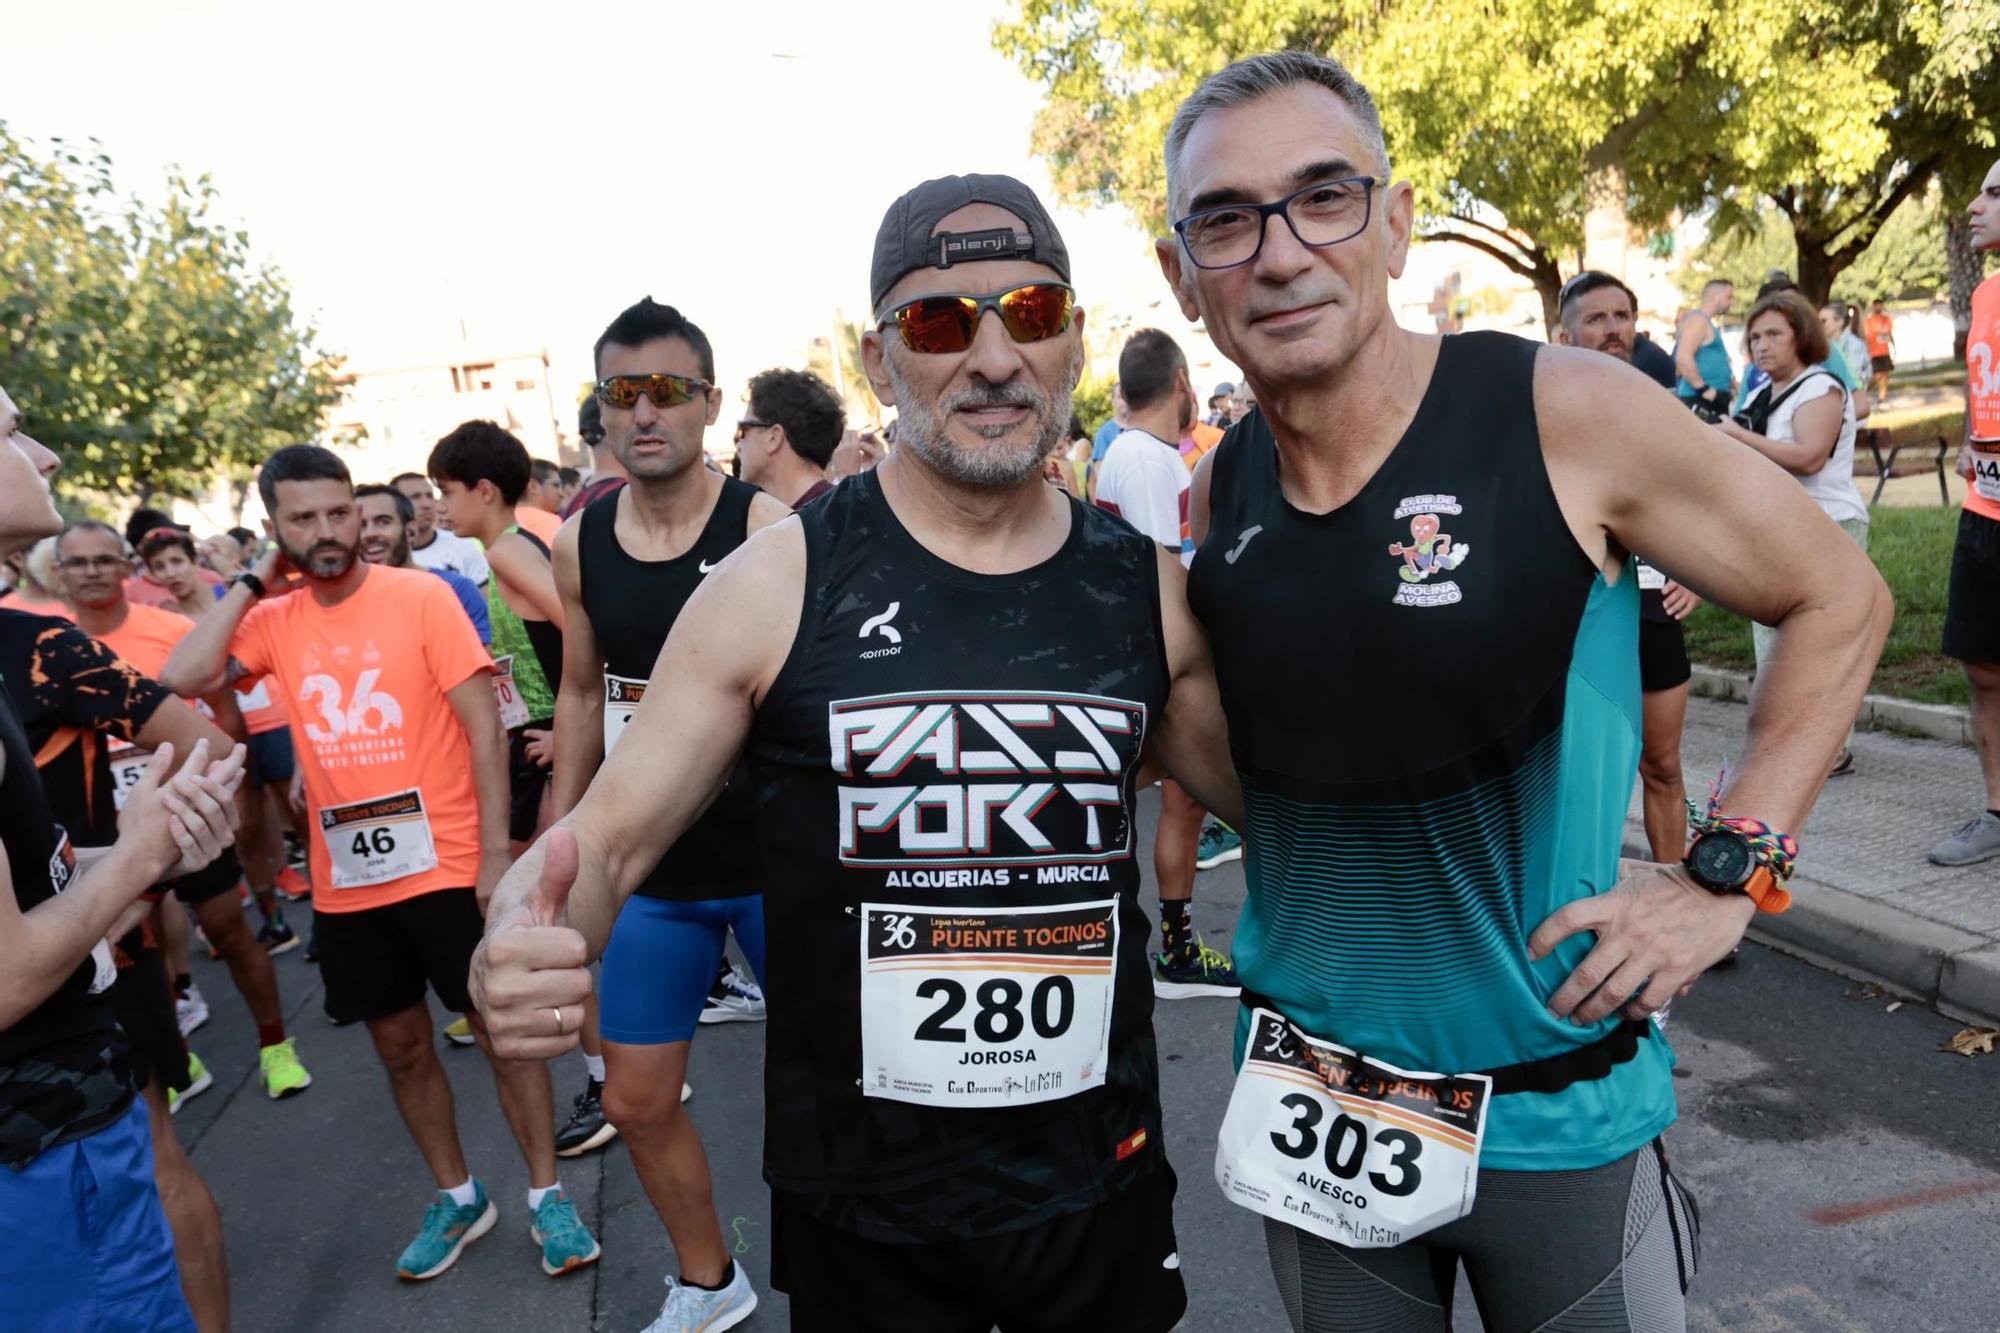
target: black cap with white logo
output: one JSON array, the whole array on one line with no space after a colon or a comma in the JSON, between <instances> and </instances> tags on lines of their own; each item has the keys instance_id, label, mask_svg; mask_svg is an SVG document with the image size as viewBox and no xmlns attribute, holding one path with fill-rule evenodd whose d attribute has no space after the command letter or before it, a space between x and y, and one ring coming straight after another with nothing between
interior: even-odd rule
<instances>
[{"instance_id":1,"label":"black cap with white logo","mask_svg":"<svg viewBox=\"0 0 2000 1333\"><path fill-rule=\"evenodd\" d=\"M906 274L924 268L948 269L956 264L982 260L1013 259L1039 263L1052 268L1064 283L1069 281L1069 257L1056 225L1032 190L1013 177L980 174L936 178L911 189L890 206L878 230L871 267L871 303L878 314L890 289ZM988 203L1012 212L1026 228L1005 227L971 232L932 234L941 219L971 203Z\"/></svg>"}]
</instances>

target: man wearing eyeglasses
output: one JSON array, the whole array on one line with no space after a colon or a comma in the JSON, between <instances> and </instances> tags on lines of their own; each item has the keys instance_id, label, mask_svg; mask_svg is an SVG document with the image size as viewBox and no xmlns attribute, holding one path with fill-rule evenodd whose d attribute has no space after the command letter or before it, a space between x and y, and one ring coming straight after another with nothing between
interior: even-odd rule
<instances>
[{"instance_id":1,"label":"man wearing eyeglasses","mask_svg":"<svg viewBox=\"0 0 2000 1333\"><path fill-rule=\"evenodd\" d=\"M722 404L711 345L702 330L677 310L647 297L617 315L593 348L604 442L627 482L584 508L557 536L553 572L566 626L557 698L553 814L567 816L613 751L634 745L626 731L682 609L749 536L791 512L770 496L704 465L702 443ZM749 1277L729 1256L712 1199L708 1164L698 1133L681 1106L691 1037L702 1018L731 930L761 979L764 935L754 793L746 775L738 772L683 834L658 850L608 935L594 1007L579 997L578 1023L601 1039L601 1056L585 1046L590 1079L558 1141L565 1155L581 1153L621 1133L646 1192L671 1239L681 1273L671 1278L658 1328L729 1327L757 1304ZM746 623L761 611L739 604L732 619ZM674 752L645 751L655 765Z\"/></svg>"},{"instance_id":2,"label":"man wearing eyeglasses","mask_svg":"<svg viewBox=\"0 0 2000 1333\"><path fill-rule=\"evenodd\" d=\"M846 418L842 403L829 386L809 371L780 368L766 371L753 378L749 387L748 415L737 423L735 443L743 480L762 489L794 510L833 488L827 471L845 430Z\"/></svg>"},{"instance_id":3,"label":"man wearing eyeglasses","mask_svg":"<svg viewBox=\"0 0 2000 1333\"><path fill-rule=\"evenodd\" d=\"M1620 359L1483 333L1440 338L1398 328L1387 295L1413 238L1414 192L1391 173L1373 98L1343 67L1312 52L1291 51L1240 60L1202 83L1177 111L1164 148L1173 235L1157 248L1171 290L1244 374L1260 406L1197 471L1190 604L1209 630L1245 811L1247 897L1233 945L1243 989L1238 1080L1218 1139L1217 1178L1228 1198L1264 1216L1273 1270L1295 1328L1446 1330L1461 1262L1490 1326L1681 1328L1695 1217L1659 1142L1675 1115L1670 1053L1649 1017L1734 947L1757 910L1782 911L1801 826L1850 723L1891 619L1888 592L1864 555L1750 450L1732 449ZM1640 746L1635 548L1712 600L1780 628L1783 650L1759 682L1742 764L1702 818L1685 867L1620 861L1624 821Z\"/></svg>"},{"instance_id":4,"label":"man wearing eyeglasses","mask_svg":"<svg viewBox=\"0 0 2000 1333\"><path fill-rule=\"evenodd\" d=\"M1084 347L1065 247L1034 193L1007 177L961 176L925 182L893 203L877 232L863 360L879 398L899 409L896 452L787 520L756 534L688 600L618 746L578 805L504 879L476 970L490 1024L515 1055L549 1055L572 1046L589 960L648 867L717 793L747 746L759 799L769 963L765 1151L773 1198L773 1277L799 1330L986 1328L1167 1330L1186 1306L1171 1212L1175 1183L1163 1151L1133 796L1143 764L1163 762L1204 803L1235 819L1237 802L1204 644L1186 612L1177 557L1042 480L1045 459L1064 442Z\"/></svg>"}]
</instances>

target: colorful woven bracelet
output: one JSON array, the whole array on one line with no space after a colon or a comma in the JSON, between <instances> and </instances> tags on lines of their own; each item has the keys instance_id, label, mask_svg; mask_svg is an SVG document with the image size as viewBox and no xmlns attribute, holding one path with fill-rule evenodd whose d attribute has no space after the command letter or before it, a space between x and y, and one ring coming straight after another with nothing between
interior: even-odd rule
<instances>
[{"instance_id":1,"label":"colorful woven bracelet","mask_svg":"<svg viewBox=\"0 0 2000 1333\"><path fill-rule=\"evenodd\" d=\"M1719 816L1720 794L1727 775L1727 763L1711 783L1709 800L1705 811L1691 800L1687 801L1690 827L1697 834L1720 829L1730 830L1744 837L1756 861L1766 867L1780 884L1789 880L1795 867L1798 845L1795 837L1778 831L1762 821L1751 818Z\"/></svg>"}]
</instances>

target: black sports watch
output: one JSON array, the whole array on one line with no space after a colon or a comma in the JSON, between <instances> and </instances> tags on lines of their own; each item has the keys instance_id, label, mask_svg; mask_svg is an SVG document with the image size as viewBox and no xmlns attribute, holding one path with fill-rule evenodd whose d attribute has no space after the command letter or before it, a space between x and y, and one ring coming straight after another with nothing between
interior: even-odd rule
<instances>
[{"instance_id":1,"label":"black sports watch","mask_svg":"<svg viewBox=\"0 0 2000 1333\"><path fill-rule=\"evenodd\" d=\"M247 587L252 592L255 599L261 600L266 594L266 587L262 580L252 571L244 570L238 574L232 582L233 585L239 585Z\"/></svg>"},{"instance_id":2,"label":"black sports watch","mask_svg":"<svg viewBox=\"0 0 2000 1333\"><path fill-rule=\"evenodd\" d=\"M1713 828L1698 835L1684 856L1683 865L1699 885L1713 893L1745 894L1747 883L1760 864L1749 841L1742 833L1726 828Z\"/></svg>"}]
</instances>

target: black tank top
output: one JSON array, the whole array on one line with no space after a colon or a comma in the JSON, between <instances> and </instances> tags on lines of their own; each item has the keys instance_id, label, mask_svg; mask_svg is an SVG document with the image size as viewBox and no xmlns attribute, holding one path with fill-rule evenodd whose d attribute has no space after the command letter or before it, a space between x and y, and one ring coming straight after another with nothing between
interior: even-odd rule
<instances>
[{"instance_id":1,"label":"black tank top","mask_svg":"<svg viewBox=\"0 0 2000 1333\"><path fill-rule=\"evenodd\" d=\"M700 536L685 554L666 561L643 561L630 556L617 541L614 524L623 487L585 507L579 520L578 561L583 604L604 665L608 741L614 743L619 721L638 703L672 625L709 570L743 543L755 487L727 477ZM759 891L754 795L741 761L722 792L635 891L647 897L685 901L745 896Z\"/></svg>"},{"instance_id":2,"label":"black tank top","mask_svg":"<svg viewBox=\"0 0 2000 1333\"><path fill-rule=\"evenodd\" d=\"M100 990L97 960L86 956L53 993L0 1034L0 1166L20 1167L47 1148L94 1133L126 1109L134 1094L127 1044L113 1019L108 997ZM0 752L4 752L5 772L0 777L0 846L4 846L18 910L25 913L59 893L75 875L75 858L66 833L52 818L28 742L11 700L0 690Z\"/></svg>"},{"instance_id":3,"label":"black tank top","mask_svg":"<svg viewBox=\"0 0 2000 1333\"><path fill-rule=\"evenodd\" d=\"M766 1179L824 1221L875 1240L921 1242L1004 1233L1094 1205L1147 1175L1162 1158L1151 992L1133 806L1137 759L1168 695L1154 546L1112 515L1071 502L1069 537L1049 561L1012 575L979 575L948 564L910 537L883 498L877 473L862 473L800 512L807 548L806 599L794 647L757 716L751 742L767 871Z\"/></svg>"}]
</instances>

